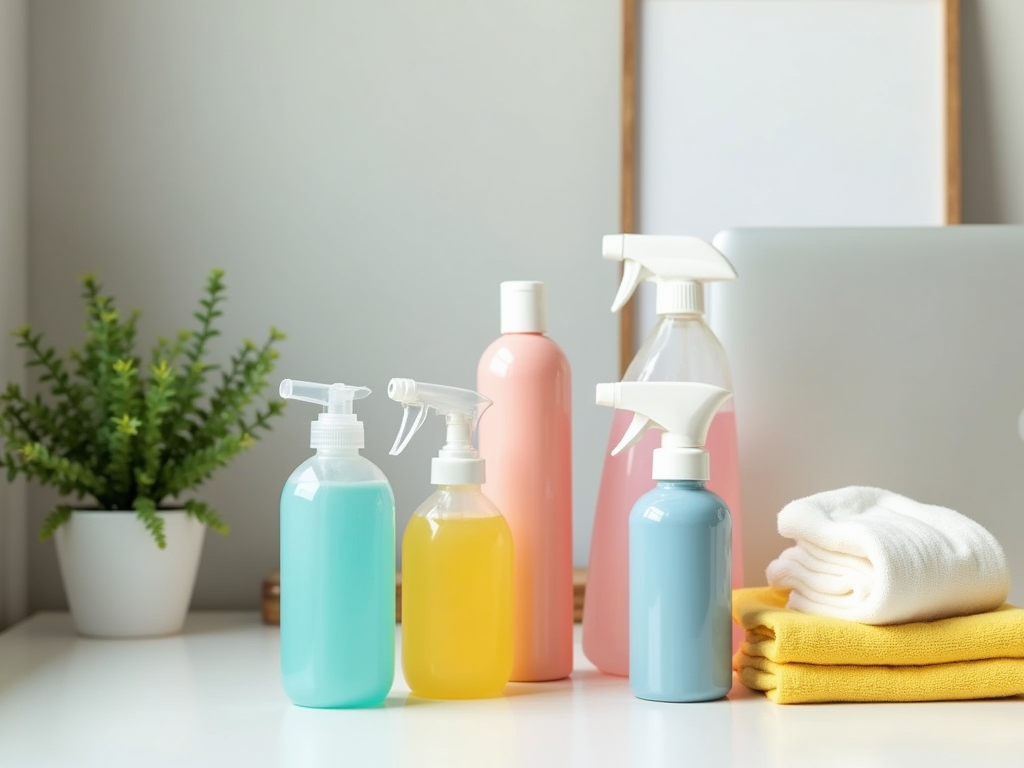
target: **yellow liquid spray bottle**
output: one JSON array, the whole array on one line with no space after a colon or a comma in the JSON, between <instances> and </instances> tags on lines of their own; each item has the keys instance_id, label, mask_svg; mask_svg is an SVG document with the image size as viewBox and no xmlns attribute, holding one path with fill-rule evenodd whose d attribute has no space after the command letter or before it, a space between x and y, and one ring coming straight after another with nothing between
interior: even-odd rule
<instances>
[{"instance_id":1,"label":"yellow liquid spray bottle","mask_svg":"<svg viewBox=\"0 0 1024 768\"><path fill-rule=\"evenodd\" d=\"M388 385L388 397L404 405L405 413L391 455L401 453L424 422L430 409L445 417L447 428L446 444L432 461L431 482L438 488L414 513L404 533L402 559L402 663L405 679L414 695L440 699L480 698L500 695L509 679L513 663L512 604L512 535L498 508L481 492L485 464L472 444L472 434L482 413L492 402L475 391L393 378ZM406 428L412 407L420 409L407 433Z\"/></svg>"}]
</instances>

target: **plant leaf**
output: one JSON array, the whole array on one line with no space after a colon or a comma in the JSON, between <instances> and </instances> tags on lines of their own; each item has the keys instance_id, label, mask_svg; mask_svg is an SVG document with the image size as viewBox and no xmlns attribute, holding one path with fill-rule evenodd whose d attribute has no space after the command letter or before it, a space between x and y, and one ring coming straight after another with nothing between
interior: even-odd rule
<instances>
[{"instance_id":1,"label":"plant leaf","mask_svg":"<svg viewBox=\"0 0 1024 768\"><path fill-rule=\"evenodd\" d=\"M39 541L45 541L49 539L53 536L57 529L69 521L72 513L72 508L68 505L60 505L48 514L43 523L39 536Z\"/></svg>"},{"instance_id":2,"label":"plant leaf","mask_svg":"<svg viewBox=\"0 0 1024 768\"><path fill-rule=\"evenodd\" d=\"M135 498L133 506L136 512L136 516L142 521L146 528L152 535L157 545L161 549L166 549L166 538L163 519L158 516L155 502L151 499L143 497Z\"/></svg>"}]
</instances>

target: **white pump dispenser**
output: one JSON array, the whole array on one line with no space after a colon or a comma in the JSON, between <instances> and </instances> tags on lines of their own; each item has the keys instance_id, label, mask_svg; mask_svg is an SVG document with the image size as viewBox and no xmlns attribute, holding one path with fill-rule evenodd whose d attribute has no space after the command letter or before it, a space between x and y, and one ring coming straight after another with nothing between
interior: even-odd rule
<instances>
[{"instance_id":1,"label":"white pump dispenser","mask_svg":"<svg viewBox=\"0 0 1024 768\"><path fill-rule=\"evenodd\" d=\"M431 483L435 485L481 485L485 478L485 463L473 445L472 436L482 414L493 402L475 391L440 385L417 382L411 379L395 378L388 383L388 397L403 405L404 411L402 423L390 454L396 455L402 452L425 421L429 408L445 417L447 428L446 444L431 462ZM419 412L406 434L406 429L410 407L419 407Z\"/></svg>"},{"instance_id":2,"label":"white pump dispenser","mask_svg":"<svg viewBox=\"0 0 1024 768\"><path fill-rule=\"evenodd\" d=\"M711 422L718 409L731 397L731 391L711 385L689 382L621 382L612 384L597 384L596 404L634 412L633 421L619 443L612 451L613 456L639 442L646 430L651 427L663 430L661 447L654 449L651 477L655 480L709 480L708 452L703 449Z\"/></svg>"},{"instance_id":3,"label":"white pump dispenser","mask_svg":"<svg viewBox=\"0 0 1024 768\"><path fill-rule=\"evenodd\" d=\"M280 384L279 393L282 398L320 404L327 408L311 425L310 447L317 450L347 448L358 450L364 448L364 434L363 423L359 421L353 411L353 401L367 397L372 392L368 388L352 386L339 383L329 385L313 382L285 379Z\"/></svg>"},{"instance_id":4,"label":"white pump dispenser","mask_svg":"<svg viewBox=\"0 0 1024 768\"><path fill-rule=\"evenodd\" d=\"M658 315L704 312L704 298L703 283L717 281L729 281L737 278L736 271L726 257L710 244L698 237L617 234L604 236L602 243L602 254L605 259L623 262L623 275L619 290L613 302L612 311L618 311L630 299L640 282L646 280L657 284L656 311Z\"/></svg>"}]
</instances>

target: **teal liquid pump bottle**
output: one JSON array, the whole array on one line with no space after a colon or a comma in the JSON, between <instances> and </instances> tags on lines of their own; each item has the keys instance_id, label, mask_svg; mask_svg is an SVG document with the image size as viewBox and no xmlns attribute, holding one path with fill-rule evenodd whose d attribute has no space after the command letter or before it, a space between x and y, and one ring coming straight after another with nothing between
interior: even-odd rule
<instances>
[{"instance_id":1,"label":"teal liquid pump bottle","mask_svg":"<svg viewBox=\"0 0 1024 768\"><path fill-rule=\"evenodd\" d=\"M370 395L369 389L338 384L329 385L285 379L280 386L281 397L327 406L311 427L311 446L317 452L292 472L283 489L280 502L281 668L284 690L295 705L318 708L366 707L382 703L393 684L395 644L395 502L391 486L382 471L358 452L364 445L363 426L353 412L353 401Z\"/></svg>"},{"instance_id":2,"label":"teal liquid pump bottle","mask_svg":"<svg viewBox=\"0 0 1024 768\"><path fill-rule=\"evenodd\" d=\"M709 475L708 453L703 449L712 419L732 393L712 385L687 382L624 382L597 385L597 404L634 412L632 423L613 453L618 453L639 441L648 427L664 430L660 447L653 450L652 473L657 486L639 498L629 514L629 676L631 689L638 698L666 702L695 702L722 698L732 685L731 552L731 515L724 501L704 487Z\"/></svg>"}]
</instances>

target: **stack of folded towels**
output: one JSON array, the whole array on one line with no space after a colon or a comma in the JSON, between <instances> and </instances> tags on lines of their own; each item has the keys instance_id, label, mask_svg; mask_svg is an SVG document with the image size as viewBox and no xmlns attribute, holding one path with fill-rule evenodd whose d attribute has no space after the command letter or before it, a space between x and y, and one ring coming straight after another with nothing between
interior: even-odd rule
<instances>
[{"instance_id":1,"label":"stack of folded towels","mask_svg":"<svg viewBox=\"0 0 1024 768\"><path fill-rule=\"evenodd\" d=\"M747 634L733 662L742 682L778 703L845 701L919 701L991 698L1024 694L1024 610L1004 603L1009 591L1009 570L1001 546L980 524L950 509L919 503L900 495L875 488L849 487L790 502L779 514L779 533L797 542L767 567L769 586L734 591L734 617Z\"/></svg>"}]
</instances>

